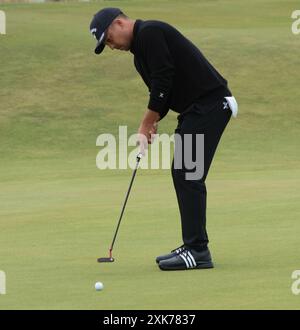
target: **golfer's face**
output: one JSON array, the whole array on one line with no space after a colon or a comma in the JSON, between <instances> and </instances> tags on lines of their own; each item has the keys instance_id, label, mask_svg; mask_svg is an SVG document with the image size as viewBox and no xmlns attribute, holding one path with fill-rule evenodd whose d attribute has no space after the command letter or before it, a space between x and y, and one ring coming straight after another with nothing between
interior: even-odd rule
<instances>
[{"instance_id":1,"label":"golfer's face","mask_svg":"<svg viewBox=\"0 0 300 330\"><path fill-rule=\"evenodd\" d=\"M130 37L127 32L125 26L122 22L123 21L116 20L111 24L107 30L107 33L106 40L105 44L111 48L112 50L115 49L127 51L130 49Z\"/></svg>"}]
</instances>

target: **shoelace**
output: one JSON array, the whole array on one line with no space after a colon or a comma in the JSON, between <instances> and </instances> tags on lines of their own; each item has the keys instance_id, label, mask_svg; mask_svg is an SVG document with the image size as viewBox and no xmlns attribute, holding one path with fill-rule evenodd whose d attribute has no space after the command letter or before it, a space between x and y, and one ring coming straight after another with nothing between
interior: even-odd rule
<instances>
[{"instance_id":1,"label":"shoelace","mask_svg":"<svg viewBox=\"0 0 300 330\"><path fill-rule=\"evenodd\" d=\"M185 251L185 249L184 245L181 246L171 251L171 253L177 252L175 253L180 254L184 249Z\"/></svg>"}]
</instances>

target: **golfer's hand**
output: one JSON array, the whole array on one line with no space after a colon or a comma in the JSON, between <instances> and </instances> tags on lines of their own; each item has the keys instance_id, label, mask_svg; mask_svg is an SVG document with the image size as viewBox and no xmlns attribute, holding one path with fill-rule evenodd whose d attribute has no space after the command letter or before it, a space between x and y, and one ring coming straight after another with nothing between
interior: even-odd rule
<instances>
[{"instance_id":1,"label":"golfer's hand","mask_svg":"<svg viewBox=\"0 0 300 330\"><path fill-rule=\"evenodd\" d=\"M150 124L142 123L138 131L138 144L140 147L140 151L143 155L145 154L145 150L148 148L148 144L154 143L153 142L155 138L155 134L157 133L158 123L156 122L152 124Z\"/></svg>"},{"instance_id":2,"label":"golfer's hand","mask_svg":"<svg viewBox=\"0 0 300 330\"><path fill-rule=\"evenodd\" d=\"M137 142L140 147L140 151L143 155L145 154L145 150L148 148L148 144L151 144L154 140L156 132L157 134L158 122L160 118L160 114L150 109L147 109L145 113L138 130L138 142Z\"/></svg>"}]
</instances>

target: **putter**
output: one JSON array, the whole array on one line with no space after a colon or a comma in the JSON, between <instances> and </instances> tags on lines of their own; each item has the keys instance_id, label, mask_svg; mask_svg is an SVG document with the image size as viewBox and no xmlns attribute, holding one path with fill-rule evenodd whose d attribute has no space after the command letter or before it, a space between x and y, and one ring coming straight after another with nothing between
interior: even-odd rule
<instances>
[{"instance_id":1,"label":"putter","mask_svg":"<svg viewBox=\"0 0 300 330\"><path fill-rule=\"evenodd\" d=\"M131 180L126 196L122 209L119 219L118 223L113 239L111 246L109 250L109 257L99 258L96 260L100 263L107 262L114 262L114 258L112 256L113 247L115 242L120 225L121 221L125 208L129 195L138 167L139 163L142 157L142 153L139 153L137 156L136 164Z\"/></svg>"}]
</instances>

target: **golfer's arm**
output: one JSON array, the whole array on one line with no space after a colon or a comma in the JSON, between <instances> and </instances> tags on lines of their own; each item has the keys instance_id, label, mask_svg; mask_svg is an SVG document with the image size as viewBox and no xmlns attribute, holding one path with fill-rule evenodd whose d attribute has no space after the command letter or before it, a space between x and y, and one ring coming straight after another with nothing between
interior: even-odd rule
<instances>
[{"instance_id":1,"label":"golfer's arm","mask_svg":"<svg viewBox=\"0 0 300 330\"><path fill-rule=\"evenodd\" d=\"M152 126L157 122L160 120L160 114L158 112L148 109L147 109L141 122L141 126Z\"/></svg>"}]
</instances>

